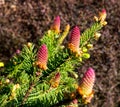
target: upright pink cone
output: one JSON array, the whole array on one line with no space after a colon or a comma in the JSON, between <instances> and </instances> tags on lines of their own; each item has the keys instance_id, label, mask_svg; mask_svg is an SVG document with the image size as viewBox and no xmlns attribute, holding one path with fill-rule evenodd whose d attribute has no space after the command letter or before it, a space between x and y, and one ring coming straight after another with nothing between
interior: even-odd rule
<instances>
[{"instance_id":1,"label":"upright pink cone","mask_svg":"<svg viewBox=\"0 0 120 107\"><path fill-rule=\"evenodd\" d=\"M91 101L91 100L93 96L93 88L95 80L95 73L93 69L91 68L89 68L85 73L79 86L78 90L79 94L84 98L82 99L86 101L83 102L88 103Z\"/></svg>"},{"instance_id":2,"label":"upright pink cone","mask_svg":"<svg viewBox=\"0 0 120 107\"><path fill-rule=\"evenodd\" d=\"M53 25L52 23L51 29L57 32L58 34L60 31L60 17L58 15L54 20Z\"/></svg>"},{"instance_id":3,"label":"upright pink cone","mask_svg":"<svg viewBox=\"0 0 120 107\"><path fill-rule=\"evenodd\" d=\"M101 9L103 10L99 13L99 20L102 22L104 22L106 18L107 14L105 9Z\"/></svg>"},{"instance_id":4,"label":"upright pink cone","mask_svg":"<svg viewBox=\"0 0 120 107\"><path fill-rule=\"evenodd\" d=\"M44 44L43 44L38 51L37 56L37 60L36 65L40 66L38 67L44 70L48 69L47 68L48 54L48 50L46 45Z\"/></svg>"},{"instance_id":5,"label":"upright pink cone","mask_svg":"<svg viewBox=\"0 0 120 107\"><path fill-rule=\"evenodd\" d=\"M50 81L51 86L55 88L58 87L58 86L60 82L60 72L57 72L55 75Z\"/></svg>"},{"instance_id":6,"label":"upright pink cone","mask_svg":"<svg viewBox=\"0 0 120 107\"><path fill-rule=\"evenodd\" d=\"M70 36L69 43L68 44L68 48L73 52L78 53L79 51L80 37L80 31L78 27L76 25L72 30Z\"/></svg>"}]
</instances>

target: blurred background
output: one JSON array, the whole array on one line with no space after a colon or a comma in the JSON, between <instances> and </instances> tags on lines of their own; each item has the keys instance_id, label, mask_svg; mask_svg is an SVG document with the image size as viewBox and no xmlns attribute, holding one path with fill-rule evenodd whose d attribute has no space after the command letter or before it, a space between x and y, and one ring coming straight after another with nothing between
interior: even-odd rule
<instances>
[{"instance_id":1,"label":"blurred background","mask_svg":"<svg viewBox=\"0 0 120 107\"><path fill-rule=\"evenodd\" d=\"M85 72L88 67L92 67L95 69L96 73L96 82L94 87L95 93L95 95L91 103L86 106L91 107L119 107L120 105L120 0L0 0L0 61L7 63L16 51L17 49L21 49L23 45L27 43L28 42L34 42L37 46L38 44L38 39L42 37L45 31L49 29L51 24L52 23L55 16L59 15L61 18L61 30L63 30L66 24L69 23L71 27L71 28L75 26L76 25L80 27L81 31L81 33L87 28L88 28L92 25L93 21L93 17L98 14L98 12L105 8L107 12L107 20L108 24L100 31L102 35L99 40L95 43L94 44L94 50L90 51L91 57L91 58L86 61L85 62L79 69L79 73L81 73Z\"/></svg>"}]
</instances>

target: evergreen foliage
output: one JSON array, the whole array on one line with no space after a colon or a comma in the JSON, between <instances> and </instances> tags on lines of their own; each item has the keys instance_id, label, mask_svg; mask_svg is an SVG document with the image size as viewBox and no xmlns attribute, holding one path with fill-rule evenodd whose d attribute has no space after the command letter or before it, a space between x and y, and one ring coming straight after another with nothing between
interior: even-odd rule
<instances>
[{"instance_id":1,"label":"evergreen foliage","mask_svg":"<svg viewBox=\"0 0 120 107\"><path fill-rule=\"evenodd\" d=\"M101 21L96 21L91 27L83 32L80 38L80 55L77 55L68 48L63 42L65 37L68 35L70 27L71 26L67 25L63 33L57 32L53 29L48 30L43 36L43 38L39 40L39 45L45 44L47 46L48 52L48 60L47 65L48 69L47 70L43 70L39 68L36 64L37 50L34 45L33 43L29 43L23 47L22 51L18 54L14 55L14 56L7 65L5 65L4 69L1 73L0 80L0 103L1 107L14 107L21 106L25 107L29 106L48 107L58 105L62 102L66 101L67 100L69 102L74 99L77 98L79 99L79 104L82 104L82 99L80 95L79 95L77 91L77 87L79 86L79 79L78 73L74 70L79 66L80 66L83 60L89 58L90 56L88 52L89 48L87 46L88 44L92 44L92 42L95 38L94 39L94 34L100 30L103 26L100 22ZM55 76L59 71L60 77L55 77ZM50 84L55 83L53 82L57 83L57 85L55 84L55 87ZM66 104L62 103L61 106L66 106Z\"/></svg>"}]
</instances>

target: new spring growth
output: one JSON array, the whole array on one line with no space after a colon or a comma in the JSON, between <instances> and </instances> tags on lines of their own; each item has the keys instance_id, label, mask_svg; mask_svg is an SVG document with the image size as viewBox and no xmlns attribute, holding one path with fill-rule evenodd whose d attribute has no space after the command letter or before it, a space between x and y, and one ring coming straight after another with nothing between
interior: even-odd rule
<instances>
[{"instance_id":1,"label":"new spring growth","mask_svg":"<svg viewBox=\"0 0 120 107\"><path fill-rule=\"evenodd\" d=\"M15 91L20 88L20 85L19 84L15 84L13 87L12 91L11 92L10 100L13 100L16 96L16 95Z\"/></svg>"},{"instance_id":2,"label":"new spring growth","mask_svg":"<svg viewBox=\"0 0 120 107\"><path fill-rule=\"evenodd\" d=\"M0 62L0 67L4 67L4 63L2 62Z\"/></svg>"},{"instance_id":3,"label":"new spring growth","mask_svg":"<svg viewBox=\"0 0 120 107\"><path fill-rule=\"evenodd\" d=\"M59 86L60 80L60 72L57 72L54 77L50 80L51 87L55 88Z\"/></svg>"},{"instance_id":4,"label":"new spring growth","mask_svg":"<svg viewBox=\"0 0 120 107\"><path fill-rule=\"evenodd\" d=\"M5 81L7 84L11 82L10 81L9 79L5 79L7 80Z\"/></svg>"},{"instance_id":5,"label":"new spring growth","mask_svg":"<svg viewBox=\"0 0 120 107\"><path fill-rule=\"evenodd\" d=\"M37 55L37 57L36 66L37 64L39 68L43 70L46 70L47 68L48 54L48 50L46 45L44 43L39 49Z\"/></svg>"},{"instance_id":6,"label":"new spring growth","mask_svg":"<svg viewBox=\"0 0 120 107\"><path fill-rule=\"evenodd\" d=\"M98 40L100 38L101 34L97 32L94 34L95 41L96 40Z\"/></svg>"},{"instance_id":7,"label":"new spring growth","mask_svg":"<svg viewBox=\"0 0 120 107\"><path fill-rule=\"evenodd\" d=\"M107 14L105 9L101 9L103 10L100 12L99 11L99 16L98 17L94 16L95 21L98 21L96 22L100 21L101 25L105 26L107 23L105 20L106 20Z\"/></svg>"},{"instance_id":8,"label":"new spring growth","mask_svg":"<svg viewBox=\"0 0 120 107\"><path fill-rule=\"evenodd\" d=\"M54 20L54 21L51 27L51 30L53 30L57 33L60 33L60 17L58 15Z\"/></svg>"},{"instance_id":9,"label":"new spring growth","mask_svg":"<svg viewBox=\"0 0 120 107\"><path fill-rule=\"evenodd\" d=\"M29 48L33 45L32 44L31 42L28 42L27 45Z\"/></svg>"},{"instance_id":10,"label":"new spring growth","mask_svg":"<svg viewBox=\"0 0 120 107\"><path fill-rule=\"evenodd\" d=\"M88 53L83 53L82 56L83 58L88 59L90 58L90 54Z\"/></svg>"},{"instance_id":11,"label":"new spring growth","mask_svg":"<svg viewBox=\"0 0 120 107\"><path fill-rule=\"evenodd\" d=\"M68 23L65 28L63 33L58 42L60 43L58 44L62 44L63 41L68 34L70 29L70 25Z\"/></svg>"},{"instance_id":12,"label":"new spring growth","mask_svg":"<svg viewBox=\"0 0 120 107\"><path fill-rule=\"evenodd\" d=\"M89 50L92 49L93 49L93 44L88 44L87 47Z\"/></svg>"},{"instance_id":13,"label":"new spring growth","mask_svg":"<svg viewBox=\"0 0 120 107\"><path fill-rule=\"evenodd\" d=\"M80 54L79 43L80 45L80 31L78 27L76 25L72 30L70 35L69 44L68 42L68 47L70 50L72 52L76 54L76 56L79 56Z\"/></svg>"},{"instance_id":14,"label":"new spring growth","mask_svg":"<svg viewBox=\"0 0 120 107\"><path fill-rule=\"evenodd\" d=\"M19 84L15 84L13 87L12 92L15 92L15 90L20 88L20 85Z\"/></svg>"},{"instance_id":15,"label":"new spring growth","mask_svg":"<svg viewBox=\"0 0 120 107\"><path fill-rule=\"evenodd\" d=\"M107 14L106 15L106 11L107 10L103 9L102 10L99 14L99 20L102 22L104 22L106 18Z\"/></svg>"},{"instance_id":16,"label":"new spring growth","mask_svg":"<svg viewBox=\"0 0 120 107\"><path fill-rule=\"evenodd\" d=\"M93 69L91 68L89 68L85 73L82 79L78 88L78 91L79 93L82 97L83 101L85 104L90 103L94 93L93 90L93 88L95 80L95 73Z\"/></svg>"},{"instance_id":17,"label":"new spring growth","mask_svg":"<svg viewBox=\"0 0 120 107\"><path fill-rule=\"evenodd\" d=\"M80 50L82 50L82 58L89 59L90 58L90 54L86 52L88 52L88 49L85 47L84 47Z\"/></svg>"}]
</instances>

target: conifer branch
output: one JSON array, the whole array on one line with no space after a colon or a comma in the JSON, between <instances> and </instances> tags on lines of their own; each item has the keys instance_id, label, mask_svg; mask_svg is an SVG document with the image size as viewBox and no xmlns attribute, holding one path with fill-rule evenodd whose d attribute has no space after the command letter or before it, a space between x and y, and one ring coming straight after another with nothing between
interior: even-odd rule
<instances>
[{"instance_id":1,"label":"conifer branch","mask_svg":"<svg viewBox=\"0 0 120 107\"><path fill-rule=\"evenodd\" d=\"M13 57L8 65L5 65L5 71L3 72L3 76L0 76L0 105L4 107L5 106L20 106L24 107L29 106L33 106L48 107L58 105L60 104L60 102L68 101L69 104L64 104L63 102L63 105L78 106L78 105L90 103L94 93L93 88L94 83L95 79L95 73L93 69L91 68L87 70L82 79L81 83L78 83L79 77L75 71L75 68L82 63L84 59L88 59L90 56L88 52L89 52L89 48L93 44L89 44L94 40L96 40L100 37L100 33L98 32L107 22L105 21L106 17L106 11L104 10L99 14L99 18L95 16L95 20L96 22L88 29L80 35L80 30L78 26L75 26L72 30L70 34L70 37L68 41L67 46L63 46L62 43L67 35L68 35L70 26L68 25L65 29L65 30L61 35L60 26L60 17L58 16L55 18L50 30L49 30L44 34L43 38L39 40L39 43L40 47L37 52L33 44L29 43L23 47L22 51L18 54ZM0 63L1 65L0 66L4 66L4 64ZM80 102L77 102L79 98Z\"/></svg>"},{"instance_id":2,"label":"conifer branch","mask_svg":"<svg viewBox=\"0 0 120 107\"><path fill-rule=\"evenodd\" d=\"M83 32L80 39L80 46L81 48L86 45L89 41L94 39L94 36L95 32L99 31L103 26L98 22L95 23L88 29Z\"/></svg>"}]
</instances>

